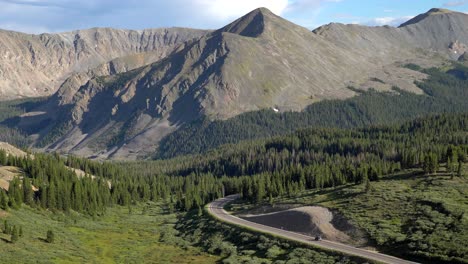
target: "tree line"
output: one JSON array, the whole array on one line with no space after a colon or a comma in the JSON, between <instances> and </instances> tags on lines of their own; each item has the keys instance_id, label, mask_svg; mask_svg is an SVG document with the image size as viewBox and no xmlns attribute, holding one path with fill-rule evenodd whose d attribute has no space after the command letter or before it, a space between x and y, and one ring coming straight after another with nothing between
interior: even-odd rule
<instances>
[{"instance_id":1,"label":"tree line","mask_svg":"<svg viewBox=\"0 0 468 264\"><path fill-rule=\"evenodd\" d=\"M380 126L358 129L319 128L301 130L290 135L265 140L245 142L241 144L223 146L204 154L179 157L169 160L130 162L98 162L72 156L62 157L57 154L39 154L22 157L13 157L0 150L0 164L19 167L24 171L24 176L13 180L7 193L0 190L0 206L17 208L23 203L40 208L66 211L73 210L94 215L103 214L107 206L116 205L128 206L136 202L166 200L171 209L199 209L208 202L227 194L240 193L247 199L259 202L309 189L318 189L349 184L358 184L379 180L385 175L407 168L421 168L429 174L437 171L438 163L446 163L454 175L466 158L468 147L468 114L446 114L419 119L399 125L389 126ZM71 167L86 171L85 177L78 177Z\"/></svg>"}]
</instances>

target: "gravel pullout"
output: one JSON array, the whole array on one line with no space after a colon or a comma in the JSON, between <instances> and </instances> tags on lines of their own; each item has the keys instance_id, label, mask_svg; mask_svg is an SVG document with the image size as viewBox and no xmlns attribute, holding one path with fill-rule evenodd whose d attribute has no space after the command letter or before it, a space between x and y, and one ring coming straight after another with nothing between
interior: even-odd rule
<instances>
[{"instance_id":1,"label":"gravel pullout","mask_svg":"<svg viewBox=\"0 0 468 264\"><path fill-rule=\"evenodd\" d=\"M327 208L316 206L305 206L272 213L258 214L243 214L238 216L249 221L291 231L313 236L319 235L328 240L346 243L351 242L351 237L344 232L339 230L332 224L333 218L333 213Z\"/></svg>"}]
</instances>

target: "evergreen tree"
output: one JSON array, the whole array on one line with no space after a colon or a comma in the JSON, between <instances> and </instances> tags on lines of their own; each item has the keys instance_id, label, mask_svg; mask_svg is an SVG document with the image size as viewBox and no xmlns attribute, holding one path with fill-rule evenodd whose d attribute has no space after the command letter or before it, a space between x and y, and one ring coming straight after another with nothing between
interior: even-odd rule
<instances>
[{"instance_id":1,"label":"evergreen tree","mask_svg":"<svg viewBox=\"0 0 468 264\"><path fill-rule=\"evenodd\" d=\"M8 191L9 201L9 206L13 208L19 208L21 205L23 201L22 199L23 197L23 192L21 188L20 187L20 181L18 177L15 177L10 183Z\"/></svg>"},{"instance_id":2,"label":"evergreen tree","mask_svg":"<svg viewBox=\"0 0 468 264\"><path fill-rule=\"evenodd\" d=\"M55 182L50 182L49 187L47 191L47 208L51 209L55 209L57 208L56 193L56 187L54 183Z\"/></svg>"},{"instance_id":3,"label":"evergreen tree","mask_svg":"<svg viewBox=\"0 0 468 264\"><path fill-rule=\"evenodd\" d=\"M11 237L10 241L13 243L16 243L17 242L19 238L18 229L17 230L16 226L14 226L12 231L11 233Z\"/></svg>"},{"instance_id":4,"label":"evergreen tree","mask_svg":"<svg viewBox=\"0 0 468 264\"><path fill-rule=\"evenodd\" d=\"M269 199L269 204L271 205L275 204L274 203L273 197L271 193L269 193L269 197L268 201Z\"/></svg>"},{"instance_id":5,"label":"evergreen tree","mask_svg":"<svg viewBox=\"0 0 468 264\"><path fill-rule=\"evenodd\" d=\"M462 161L460 159L458 162L457 176L460 177L462 177L463 165Z\"/></svg>"},{"instance_id":6,"label":"evergreen tree","mask_svg":"<svg viewBox=\"0 0 468 264\"><path fill-rule=\"evenodd\" d=\"M8 209L8 205L9 201L8 202L8 197L4 190L0 188L0 209L6 210Z\"/></svg>"},{"instance_id":7,"label":"evergreen tree","mask_svg":"<svg viewBox=\"0 0 468 264\"><path fill-rule=\"evenodd\" d=\"M256 186L257 187L256 192L256 202L260 202L264 199L266 191L265 189L265 185L263 177L261 177L257 183Z\"/></svg>"},{"instance_id":8,"label":"evergreen tree","mask_svg":"<svg viewBox=\"0 0 468 264\"><path fill-rule=\"evenodd\" d=\"M7 220L4 220L4 224L3 231L4 234L9 234L10 230L10 228Z\"/></svg>"},{"instance_id":9,"label":"evergreen tree","mask_svg":"<svg viewBox=\"0 0 468 264\"><path fill-rule=\"evenodd\" d=\"M370 180L367 178L365 178L365 192L368 193L372 190L372 186Z\"/></svg>"},{"instance_id":10,"label":"evergreen tree","mask_svg":"<svg viewBox=\"0 0 468 264\"><path fill-rule=\"evenodd\" d=\"M27 177L23 177L23 181L22 185L23 191L23 200L25 204L32 206L34 203L33 197L34 193L33 194L32 186L30 181Z\"/></svg>"},{"instance_id":11,"label":"evergreen tree","mask_svg":"<svg viewBox=\"0 0 468 264\"><path fill-rule=\"evenodd\" d=\"M55 235L53 231L52 230L48 230L46 236L46 242L50 243L54 243L55 239Z\"/></svg>"},{"instance_id":12,"label":"evergreen tree","mask_svg":"<svg viewBox=\"0 0 468 264\"><path fill-rule=\"evenodd\" d=\"M2 149L1 151L0 149L0 165L7 165L7 158L6 151Z\"/></svg>"},{"instance_id":13,"label":"evergreen tree","mask_svg":"<svg viewBox=\"0 0 468 264\"><path fill-rule=\"evenodd\" d=\"M430 152L424 156L423 169L426 174L432 174L438 171L438 159L435 153Z\"/></svg>"},{"instance_id":14,"label":"evergreen tree","mask_svg":"<svg viewBox=\"0 0 468 264\"><path fill-rule=\"evenodd\" d=\"M453 172L453 166L452 161L450 157L448 157L446 166L446 170L448 173Z\"/></svg>"}]
</instances>

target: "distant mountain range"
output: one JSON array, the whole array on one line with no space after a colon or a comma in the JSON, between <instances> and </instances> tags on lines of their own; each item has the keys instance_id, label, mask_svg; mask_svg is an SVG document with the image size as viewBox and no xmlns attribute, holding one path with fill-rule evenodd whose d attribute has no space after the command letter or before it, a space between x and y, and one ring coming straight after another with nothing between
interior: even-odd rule
<instances>
[{"instance_id":1,"label":"distant mountain range","mask_svg":"<svg viewBox=\"0 0 468 264\"><path fill-rule=\"evenodd\" d=\"M125 30L106 28L95 28L86 30L80 30L57 34L47 34L33 35L10 31L0 30L0 99L7 99L27 97L48 96L54 93L62 83L74 73L82 73L117 58L128 57L119 60L120 66L126 69L147 64L166 56L178 45L190 39L199 37L207 33L207 31L181 28L169 28L141 30ZM115 74L112 65L107 74ZM128 55L140 54L135 59ZM130 65L125 67L127 60ZM150 58L143 58L148 54Z\"/></svg>"},{"instance_id":2,"label":"distant mountain range","mask_svg":"<svg viewBox=\"0 0 468 264\"><path fill-rule=\"evenodd\" d=\"M33 112L25 114L15 125L30 133L39 147L93 157L133 159L149 155L155 151L160 140L184 124L205 117L211 120L227 119L246 112L271 108L281 111L298 111L315 102L327 99L345 99L355 96L357 91L373 88L379 91L391 91L395 85L403 90L419 94L424 93L413 82L425 78L424 74L401 66L412 63L426 67L441 66L455 60L465 61L468 56L468 15L443 9L433 9L397 27L369 27L357 25L329 24L310 31L275 15L265 8L260 8L216 31L206 31L186 29L170 29L135 31L107 29L94 29L54 35L46 34L36 36L4 31L0 32L0 51L4 53L0 58L0 95L5 98L54 94Z\"/></svg>"}]
</instances>

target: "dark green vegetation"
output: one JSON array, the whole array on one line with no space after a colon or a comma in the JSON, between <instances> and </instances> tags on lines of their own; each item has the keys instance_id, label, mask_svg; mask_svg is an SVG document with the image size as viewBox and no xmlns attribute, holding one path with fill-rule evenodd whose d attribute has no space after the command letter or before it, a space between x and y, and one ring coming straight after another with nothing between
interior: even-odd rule
<instances>
[{"instance_id":1,"label":"dark green vegetation","mask_svg":"<svg viewBox=\"0 0 468 264\"><path fill-rule=\"evenodd\" d=\"M72 170L64 166L59 157L50 155L38 154L33 157L29 156L22 158L6 155L5 151L0 150L0 165L13 166L21 168L25 174L22 179L16 178L11 181L8 191L8 196L0 195L1 199L0 203L2 209L9 209L7 207L18 208L24 203L30 206L39 207L45 209L56 210L85 212L92 215L101 214L106 210L104 209L114 201L118 203L116 195L112 200L111 192L107 182L101 178L93 179L89 176L79 178ZM31 186L36 186L39 190L34 192ZM7 197L7 201L3 200Z\"/></svg>"},{"instance_id":2,"label":"dark green vegetation","mask_svg":"<svg viewBox=\"0 0 468 264\"><path fill-rule=\"evenodd\" d=\"M274 113L271 109L243 114L225 121L218 121L210 122L204 119L188 124L165 138L161 142L157 157L172 157L183 154L201 153L221 145L245 140L269 137L288 134L300 128L311 127L327 127L350 128L382 124L393 124L429 114L456 112L466 112L468 108L468 88L468 67L457 63L452 69L445 71L433 68L429 69L423 69L416 65L406 65L406 67L428 74L429 78L425 81L416 84L425 92L425 95L418 95L403 91L395 87L393 92L382 93L370 90L348 100L339 100L323 101L312 105L302 112Z\"/></svg>"},{"instance_id":3,"label":"dark green vegetation","mask_svg":"<svg viewBox=\"0 0 468 264\"><path fill-rule=\"evenodd\" d=\"M46 242L50 243L54 243L55 239L55 236L53 231L52 230L48 230L47 233Z\"/></svg>"},{"instance_id":4,"label":"dark green vegetation","mask_svg":"<svg viewBox=\"0 0 468 264\"><path fill-rule=\"evenodd\" d=\"M0 122L4 122L6 119L14 118L31 110L45 100L43 98L39 98L35 99L27 99L2 102L0 102ZM0 141L4 142L8 142L17 146L22 147L27 147L31 142L26 138L26 134L16 129L0 124Z\"/></svg>"},{"instance_id":5,"label":"dark green vegetation","mask_svg":"<svg viewBox=\"0 0 468 264\"><path fill-rule=\"evenodd\" d=\"M24 203L31 206L46 209L63 211L67 212L71 210L92 215L102 215L108 206L115 204L125 206L139 202L165 200L170 199L172 205L187 209L200 208L205 204L221 196L223 191L222 183L209 175L181 177L171 177L154 174L150 176L138 176L144 173L138 170L131 173L111 163L102 164L72 157L64 159L57 155L37 154L33 157L29 156L23 158L6 155L6 151L0 150L0 165L13 166L21 168L25 174L22 180L18 178L11 180L7 196L0 190L0 209L19 208ZM71 167L80 168L97 176L85 175L81 177L77 177L76 173L64 164ZM39 191L32 193L31 184L38 187Z\"/></svg>"},{"instance_id":6,"label":"dark green vegetation","mask_svg":"<svg viewBox=\"0 0 468 264\"><path fill-rule=\"evenodd\" d=\"M38 154L34 157L16 158L0 153L0 163L20 167L25 173L25 177L13 181L7 196L2 192L0 204L15 208L20 207L22 202L34 207L52 210L60 214L78 212L95 217L104 217L112 205L123 205L132 213L134 207L150 201L167 204L167 212L187 211L201 215L203 205L225 194L241 193L245 199L258 203L273 202L279 197L291 196L306 190L321 190L325 188L355 185L362 190L361 183L368 186L367 194L375 193L375 186L388 179L384 176L403 170L429 168L424 179L433 179L432 164L449 163L445 178L461 181L461 166L465 163L468 150L468 114L447 114L414 120L400 125L359 129L305 129L290 135L267 140L226 146L200 155L188 156L162 161L122 163L101 163L71 156L64 158L54 155ZM467 251L442 243L445 239L426 247L422 244L413 243L409 255L437 261L462 261ZM464 230L465 216L450 208L444 209L448 226L437 231L452 230ZM417 234L424 239L432 234L432 229L417 227L420 229L408 229L406 234ZM78 177L64 165L82 170L95 177ZM383 241L379 246L395 254L400 247L392 248ZM278 260L286 260L293 251L280 251ZM441 213L439 204L421 204ZM432 219L429 211L427 215L416 215L414 219ZM39 191L33 193L26 187L31 185L39 187ZM406 238L398 237L400 243L409 243ZM258 252L258 257L264 258L267 252ZM181 218L179 223L182 227L187 218ZM317 258L323 257L322 253L313 252ZM193 245L199 245L193 240L189 239ZM25 223L14 223L25 227Z\"/></svg>"},{"instance_id":7,"label":"dark green vegetation","mask_svg":"<svg viewBox=\"0 0 468 264\"><path fill-rule=\"evenodd\" d=\"M59 138L67 133L72 127L72 123L70 122L56 122L53 127L45 136L41 138L41 140L37 142L36 146L40 148L42 148L52 143Z\"/></svg>"},{"instance_id":8,"label":"dark green vegetation","mask_svg":"<svg viewBox=\"0 0 468 264\"><path fill-rule=\"evenodd\" d=\"M0 122L9 119L7 118L15 117L30 111L40 104L42 102L46 99L43 98L38 98L34 99L23 99L8 101L4 101L0 103Z\"/></svg>"},{"instance_id":9,"label":"dark green vegetation","mask_svg":"<svg viewBox=\"0 0 468 264\"><path fill-rule=\"evenodd\" d=\"M269 140L228 146L211 151L206 154L142 164L134 163L138 166L152 167L151 171L180 175L188 175L194 172L221 177L228 192L240 190L245 196L258 201L270 196L274 197L294 193L299 190L338 186L348 183L361 183L367 180L377 181L383 176L406 168L423 167L426 157L435 158L436 162L445 162L450 159L453 168L465 161L468 148L468 114L444 115L420 119L398 126L376 127L349 130L335 129L310 129L298 131L292 135L275 138ZM129 170L136 170L135 166Z\"/></svg>"},{"instance_id":10,"label":"dark green vegetation","mask_svg":"<svg viewBox=\"0 0 468 264\"><path fill-rule=\"evenodd\" d=\"M18 228L15 224L14 226L10 226L7 220L4 220L3 230L3 234L8 235L10 235L10 241L11 243L15 243L18 241L19 237L21 237L23 236L23 232L22 227L20 227Z\"/></svg>"},{"instance_id":11,"label":"dark green vegetation","mask_svg":"<svg viewBox=\"0 0 468 264\"><path fill-rule=\"evenodd\" d=\"M379 181L370 183L370 190L366 190L366 185L352 185L318 191L305 192L286 198L275 199L275 203L290 203L306 205L320 205L337 210L356 225L366 231L377 247L387 252L413 258L424 263L468 263L468 217L466 213L468 209L468 180L466 167L463 172L464 177L450 177L450 173L446 173L445 163L443 169L436 175L424 175L421 170L410 170L386 176ZM239 207L233 204L233 208Z\"/></svg>"},{"instance_id":12,"label":"dark green vegetation","mask_svg":"<svg viewBox=\"0 0 468 264\"><path fill-rule=\"evenodd\" d=\"M245 198L260 201L294 193L301 190L338 186L350 183L361 183L367 180L376 181L384 175L407 168L423 167L426 156L435 157L437 162L444 162L450 159L454 172L465 159L468 141L466 132L468 124L468 115L456 115L454 116L437 116L406 123L400 126L350 130L330 129L313 129L300 131L290 136L281 137L262 142L254 142L224 147L204 155L190 156L163 161L124 163L99 163L70 156L65 160L56 156L36 155L36 159L26 158L1 158L0 163L21 167L31 178L32 184L39 187L40 191L34 194L32 201L25 199L27 192L18 189L20 180L13 181L8 203L13 207L17 207L21 201L44 208L68 211L70 209L91 214L102 214L108 205L116 204L126 206L136 202L169 200L172 208L185 210L200 209L204 204L225 194L241 192ZM89 177L77 178L64 165L80 169L99 178L93 180ZM113 184L109 190L107 179Z\"/></svg>"}]
</instances>

